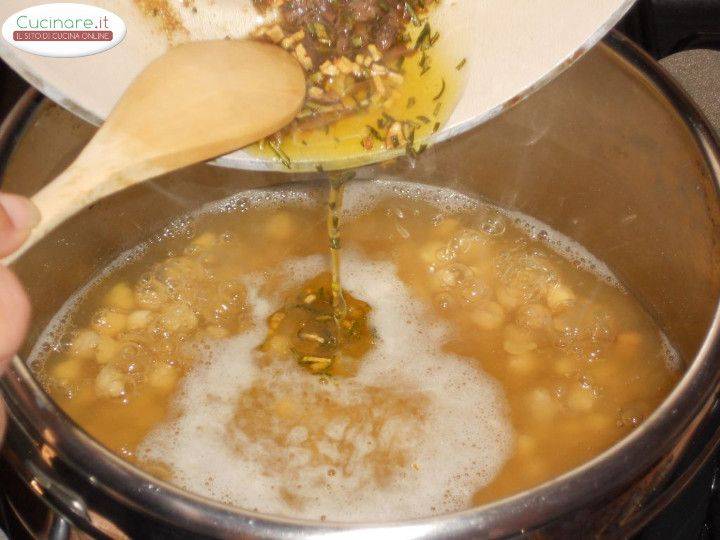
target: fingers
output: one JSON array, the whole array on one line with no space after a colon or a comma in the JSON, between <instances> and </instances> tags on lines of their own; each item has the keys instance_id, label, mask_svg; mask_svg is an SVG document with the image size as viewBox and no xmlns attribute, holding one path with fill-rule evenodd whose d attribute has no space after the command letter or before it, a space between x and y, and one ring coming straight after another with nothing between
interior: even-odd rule
<instances>
[{"instance_id":1,"label":"fingers","mask_svg":"<svg viewBox=\"0 0 720 540\"><path fill-rule=\"evenodd\" d=\"M30 200L20 196L12 194L0 193L0 258L7 256L19 248L28 237L31 231L40 222L40 214L37 208Z\"/></svg>"},{"instance_id":2,"label":"fingers","mask_svg":"<svg viewBox=\"0 0 720 540\"><path fill-rule=\"evenodd\" d=\"M6 414L4 408L4 404L2 399L0 396L0 447L2 444L6 426Z\"/></svg>"},{"instance_id":3,"label":"fingers","mask_svg":"<svg viewBox=\"0 0 720 540\"><path fill-rule=\"evenodd\" d=\"M4 369L7 363L15 354L23 342L30 321L30 305L29 300L21 284L14 274L4 267L0 266L0 374Z\"/></svg>"},{"instance_id":4,"label":"fingers","mask_svg":"<svg viewBox=\"0 0 720 540\"><path fill-rule=\"evenodd\" d=\"M22 344L30 319L30 303L18 279L6 268L0 265L0 376L3 372L7 364ZM0 443L1 445L6 425L4 406L0 397Z\"/></svg>"},{"instance_id":5,"label":"fingers","mask_svg":"<svg viewBox=\"0 0 720 540\"><path fill-rule=\"evenodd\" d=\"M7 364L22 344L30 319L30 306L29 301L18 279L6 268L0 265L0 376L3 372ZM7 256L20 247L40 220L40 213L32 202L21 196L0 193L0 258ZM0 444L3 437L6 425L4 406L0 397Z\"/></svg>"}]
</instances>

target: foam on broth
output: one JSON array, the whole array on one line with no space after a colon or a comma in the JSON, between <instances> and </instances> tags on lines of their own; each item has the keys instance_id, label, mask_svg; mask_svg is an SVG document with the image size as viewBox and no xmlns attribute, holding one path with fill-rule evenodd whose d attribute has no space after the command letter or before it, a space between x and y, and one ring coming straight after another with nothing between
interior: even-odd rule
<instances>
[{"instance_id":1,"label":"foam on broth","mask_svg":"<svg viewBox=\"0 0 720 540\"><path fill-rule=\"evenodd\" d=\"M512 429L506 416L504 398L498 384L463 358L441 351L448 329L428 316L427 308L412 297L391 263L369 262L355 254L344 257L343 277L346 288L374 306L371 322L378 332L377 348L364 359L356 378L323 382L316 376L281 362L259 369L253 360L264 337L261 329L272 302L250 287L258 329L219 344L205 344L196 354L204 359L186 378L175 404L177 419L158 428L141 445L140 456L164 462L180 473L174 478L183 488L242 507L290 516L339 521L373 521L411 518L451 511L468 506L475 491L496 475L512 448ZM305 407L297 422L277 422L260 440L253 440L233 426L238 399L248 399L243 393L254 385L261 387L271 402ZM312 260L291 260L290 266L304 270L316 266ZM330 407L336 415L326 424L316 421ZM368 417L360 413L372 409Z\"/></svg>"}]
</instances>

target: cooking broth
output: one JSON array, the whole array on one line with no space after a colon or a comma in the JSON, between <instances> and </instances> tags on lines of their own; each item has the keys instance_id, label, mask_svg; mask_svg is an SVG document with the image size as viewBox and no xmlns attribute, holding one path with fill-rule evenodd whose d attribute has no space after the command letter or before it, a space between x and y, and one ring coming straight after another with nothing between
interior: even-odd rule
<instances>
[{"instance_id":1,"label":"cooking broth","mask_svg":"<svg viewBox=\"0 0 720 540\"><path fill-rule=\"evenodd\" d=\"M347 184L342 217L342 277L348 316L337 362L325 362L332 335L326 318L333 314L324 187L296 186L245 194L177 223L160 237L126 255L69 303L32 354L31 365L51 396L80 425L110 449L149 472L196 493L259 512L333 521L398 520L464 509L532 487L589 460L635 429L670 391L680 375L679 361L649 316L600 263L575 244L524 216L514 215L449 190L391 181Z\"/></svg>"}]
</instances>

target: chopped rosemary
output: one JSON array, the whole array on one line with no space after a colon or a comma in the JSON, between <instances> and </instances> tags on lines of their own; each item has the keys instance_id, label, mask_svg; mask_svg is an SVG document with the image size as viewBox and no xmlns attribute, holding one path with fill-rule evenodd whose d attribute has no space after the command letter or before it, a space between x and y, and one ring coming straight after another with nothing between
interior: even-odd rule
<instances>
[{"instance_id":1,"label":"chopped rosemary","mask_svg":"<svg viewBox=\"0 0 720 540\"><path fill-rule=\"evenodd\" d=\"M421 122L425 124L429 124L431 121L428 117L424 115L419 115L421 116L417 116L417 119L421 121Z\"/></svg>"},{"instance_id":2,"label":"chopped rosemary","mask_svg":"<svg viewBox=\"0 0 720 540\"><path fill-rule=\"evenodd\" d=\"M439 92L436 96L433 97L433 101L436 101L440 99L444 93L446 89L446 82L444 78L442 78L442 84L441 88Z\"/></svg>"},{"instance_id":3,"label":"chopped rosemary","mask_svg":"<svg viewBox=\"0 0 720 540\"><path fill-rule=\"evenodd\" d=\"M406 109L407 108L412 108L416 103L416 98L412 96L408 98Z\"/></svg>"},{"instance_id":4,"label":"chopped rosemary","mask_svg":"<svg viewBox=\"0 0 720 540\"><path fill-rule=\"evenodd\" d=\"M415 43L414 48L416 51L420 49L425 50L427 47L426 43L428 43L430 38L431 30L430 24L426 22L418 36Z\"/></svg>"},{"instance_id":5,"label":"chopped rosemary","mask_svg":"<svg viewBox=\"0 0 720 540\"><path fill-rule=\"evenodd\" d=\"M382 114L383 118L390 124L395 122L396 120L394 117L387 113L388 112L383 111Z\"/></svg>"},{"instance_id":6,"label":"chopped rosemary","mask_svg":"<svg viewBox=\"0 0 720 540\"><path fill-rule=\"evenodd\" d=\"M372 137L380 141L383 141L383 139L379 132L373 127L369 125L365 126L367 127Z\"/></svg>"},{"instance_id":7,"label":"chopped rosemary","mask_svg":"<svg viewBox=\"0 0 720 540\"><path fill-rule=\"evenodd\" d=\"M268 142L272 150L282 163L287 169L291 169L292 167L291 161L289 157L282 149L277 141L270 139Z\"/></svg>"},{"instance_id":8,"label":"chopped rosemary","mask_svg":"<svg viewBox=\"0 0 720 540\"><path fill-rule=\"evenodd\" d=\"M409 1L405 0L405 9L409 16L414 26L419 27L421 23L419 18L417 14L411 5Z\"/></svg>"},{"instance_id":9,"label":"chopped rosemary","mask_svg":"<svg viewBox=\"0 0 720 540\"><path fill-rule=\"evenodd\" d=\"M423 51L418 65L421 69L420 75L422 76L430 70L431 66L429 62L429 56Z\"/></svg>"},{"instance_id":10,"label":"chopped rosemary","mask_svg":"<svg viewBox=\"0 0 720 540\"><path fill-rule=\"evenodd\" d=\"M456 70L460 71L466 64L467 62L467 58L463 58L456 66Z\"/></svg>"}]
</instances>

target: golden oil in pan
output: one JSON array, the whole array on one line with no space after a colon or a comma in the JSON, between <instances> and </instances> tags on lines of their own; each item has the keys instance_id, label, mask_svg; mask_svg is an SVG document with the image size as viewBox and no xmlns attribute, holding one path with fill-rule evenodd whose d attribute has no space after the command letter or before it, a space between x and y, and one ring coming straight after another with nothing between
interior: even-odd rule
<instances>
[{"instance_id":1,"label":"golden oil in pan","mask_svg":"<svg viewBox=\"0 0 720 540\"><path fill-rule=\"evenodd\" d=\"M374 106L364 111L341 120L327 127L304 131L295 127L283 136L280 149L289 159L290 169L313 169L316 163L322 163L326 169L356 166L371 161L376 161L379 156L391 156L405 153L405 148L387 149L382 138L383 131L377 124L385 120L384 113L399 121L411 121L415 123L415 149L419 148L422 144L443 126L450 116L461 95L464 81L465 60L461 58L451 58L442 48L442 36L428 52L430 69L424 72L421 66L421 52L407 58L402 64L404 83L395 89L395 97L384 106ZM247 150L252 154L277 159L275 152L266 141L250 146ZM366 148L364 140L369 139L372 143L372 148ZM381 133L379 138L373 135L369 127Z\"/></svg>"}]
</instances>

